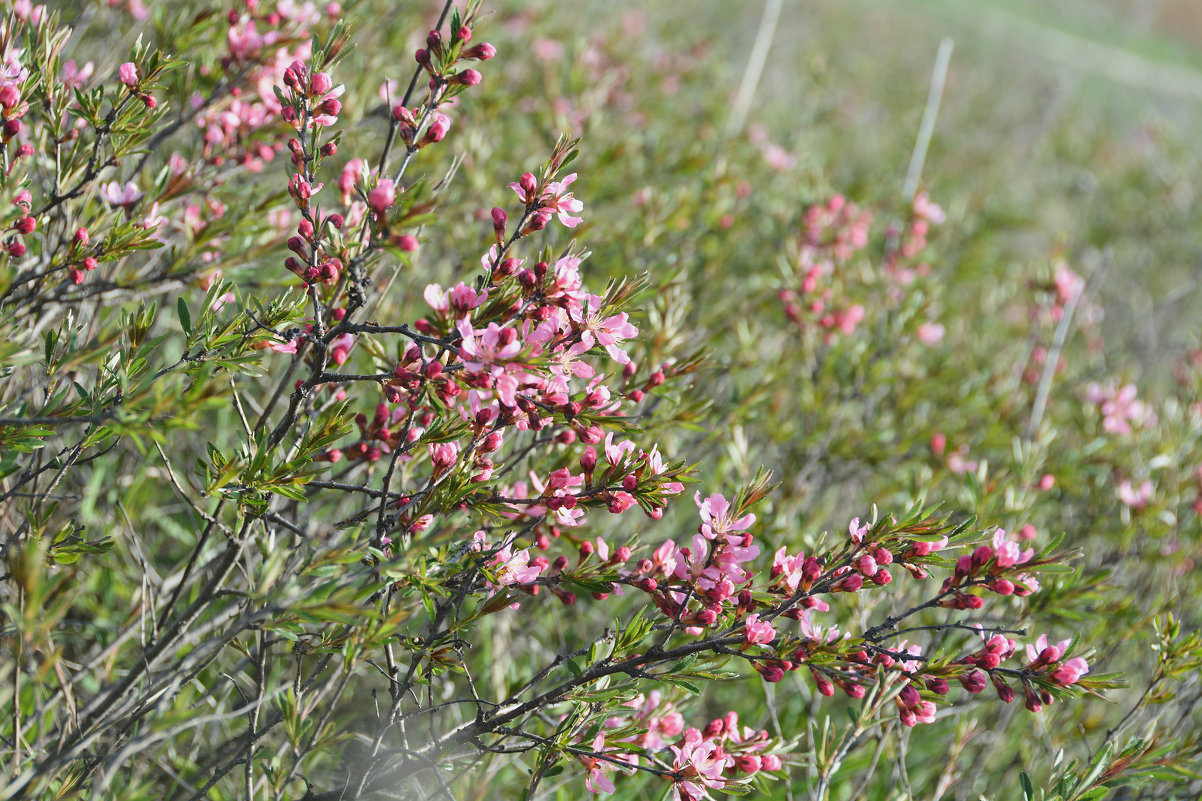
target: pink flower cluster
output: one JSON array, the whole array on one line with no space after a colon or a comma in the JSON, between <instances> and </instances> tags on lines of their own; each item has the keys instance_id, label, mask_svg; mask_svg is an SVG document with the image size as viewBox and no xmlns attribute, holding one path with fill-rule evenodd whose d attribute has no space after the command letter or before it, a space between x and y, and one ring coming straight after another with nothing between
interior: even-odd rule
<instances>
[{"instance_id":1,"label":"pink flower cluster","mask_svg":"<svg viewBox=\"0 0 1202 801\"><path fill-rule=\"evenodd\" d=\"M835 333L852 334L864 318L864 306L836 296L837 283L831 281L837 270L867 245L872 215L863 211L840 195L835 195L826 203L809 207L805 212L797 264L802 277L797 289L782 289L780 296L787 316L797 325L817 324L825 333L826 341L832 341Z\"/></svg>"},{"instance_id":2,"label":"pink flower cluster","mask_svg":"<svg viewBox=\"0 0 1202 801\"><path fill-rule=\"evenodd\" d=\"M1158 419L1154 410L1142 401L1138 400L1138 388L1133 384L1127 384L1121 387L1114 383L1104 386L1095 382L1086 387L1085 402L1099 408L1102 416L1102 429L1109 434L1130 435L1134 429L1155 425Z\"/></svg>"},{"instance_id":3,"label":"pink flower cluster","mask_svg":"<svg viewBox=\"0 0 1202 801\"><path fill-rule=\"evenodd\" d=\"M610 729L634 727L640 733L615 742L607 749L605 731L598 733L588 749L577 749L576 758L589 772L585 787L592 793L613 793L616 787L608 774L616 771L631 772L649 760L660 775L672 783L673 797L679 801L695 801L712 798L709 789L723 790L761 771L778 771L782 769L781 757L771 751L773 744L768 733L740 725L735 711L714 720L701 729L685 728L683 717L662 700L658 690L646 695L640 695L625 704L634 710L632 715L609 718L604 725ZM652 753L670 750L672 758L644 757L629 750L630 744Z\"/></svg>"},{"instance_id":4,"label":"pink flower cluster","mask_svg":"<svg viewBox=\"0 0 1202 801\"><path fill-rule=\"evenodd\" d=\"M576 216L583 208L583 203L566 190L577 178L577 173L571 173L561 180L540 182L532 173L526 173L521 176L520 181L508 184L525 206L523 233L540 230L548 224L553 216L557 216L561 224L569 228L574 228L582 222L582 218Z\"/></svg>"},{"instance_id":5,"label":"pink flower cluster","mask_svg":"<svg viewBox=\"0 0 1202 801\"><path fill-rule=\"evenodd\" d=\"M885 253L883 268L885 274L899 285L907 285L930 273L930 264L917 261L927 246L927 236L931 226L943 223L946 219L946 214L940 206L931 201L927 192L923 190L916 193L911 205L910 219L903 229L892 225L887 232L888 246Z\"/></svg>"}]
</instances>

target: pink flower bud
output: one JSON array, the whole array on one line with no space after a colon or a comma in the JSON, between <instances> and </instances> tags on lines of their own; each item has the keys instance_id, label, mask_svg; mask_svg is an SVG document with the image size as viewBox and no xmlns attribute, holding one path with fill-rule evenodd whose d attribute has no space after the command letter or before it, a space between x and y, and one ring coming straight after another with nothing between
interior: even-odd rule
<instances>
[{"instance_id":1,"label":"pink flower bud","mask_svg":"<svg viewBox=\"0 0 1202 801\"><path fill-rule=\"evenodd\" d=\"M75 232L73 239L73 244L80 246L86 246L89 241L89 234L86 228L81 227Z\"/></svg>"},{"instance_id":2,"label":"pink flower bud","mask_svg":"<svg viewBox=\"0 0 1202 801\"><path fill-rule=\"evenodd\" d=\"M461 52L461 57L465 59L480 60L487 60L496 56L496 49L492 44L485 42L465 50Z\"/></svg>"},{"instance_id":3,"label":"pink flower bud","mask_svg":"<svg viewBox=\"0 0 1202 801\"><path fill-rule=\"evenodd\" d=\"M460 85L469 87L478 85L482 79L482 74L473 69L467 69L450 77L447 82L453 85Z\"/></svg>"},{"instance_id":4,"label":"pink flower bud","mask_svg":"<svg viewBox=\"0 0 1202 801\"><path fill-rule=\"evenodd\" d=\"M537 180L532 173L527 172L522 175L518 182L526 197L528 204L531 199L531 197L537 188Z\"/></svg>"},{"instance_id":5,"label":"pink flower bud","mask_svg":"<svg viewBox=\"0 0 1202 801\"><path fill-rule=\"evenodd\" d=\"M137 68L135 64L131 62L126 62L119 67L119 74L121 82L128 87L132 87L136 85L139 77Z\"/></svg>"},{"instance_id":6,"label":"pink flower bud","mask_svg":"<svg viewBox=\"0 0 1202 801\"><path fill-rule=\"evenodd\" d=\"M949 686L946 680L939 678L928 678L925 682L927 689L935 694L943 696L947 694L949 690Z\"/></svg>"},{"instance_id":7,"label":"pink flower bud","mask_svg":"<svg viewBox=\"0 0 1202 801\"><path fill-rule=\"evenodd\" d=\"M467 26L461 26L456 33L456 35L459 41L465 44L471 41L472 33L471 29Z\"/></svg>"},{"instance_id":8,"label":"pink flower bud","mask_svg":"<svg viewBox=\"0 0 1202 801\"><path fill-rule=\"evenodd\" d=\"M975 694L982 692L986 688L987 676L982 670L974 670L965 675L959 677L959 681L966 691Z\"/></svg>"},{"instance_id":9,"label":"pink flower bud","mask_svg":"<svg viewBox=\"0 0 1202 801\"><path fill-rule=\"evenodd\" d=\"M594 471L596 467L598 458L596 450L590 446L585 449L580 459L580 463L583 471L587 474L591 475Z\"/></svg>"},{"instance_id":10,"label":"pink flower bud","mask_svg":"<svg viewBox=\"0 0 1202 801\"><path fill-rule=\"evenodd\" d=\"M367 199L369 207L379 216L383 216L384 212L396 202L396 191L394 183L389 179L382 179L377 186L370 191Z\"/></svg>"},{"instance_id":11,"label":"pink flower bud","mask_svg":"<svg viewBox=\"0 0 1202 801\"><path fill-rule=\"evenodd\" d=\"M30 216L26 216L17 220L13 227L14 227L19 234L26 235L32 233L36 228L36 219Z\"/></svg>"},{"instance_id":12,"label":"pink flower bud","mask_svg":"<svg viewBox=\"0 0 1202 801\"><path fill-rule=\"evenodd\" d=\"M1007 704L1013 701L1014 697L1014 693L1011 687L1007 684L997 675L992 675L991 679L1000 700Z\"/></svg>"},{"instance_id":13,"label":"pink flower bud","mask_svg":"<svg viewBox=\"0 0 1202 801\"><path fill-rule=\"evenodd\" d=\"M325 94L333 89L333 85L331 76L324 72L318 72L313 75L310 81L310 93L314 96L320 96Z\"/></svg>"}]
</instances>

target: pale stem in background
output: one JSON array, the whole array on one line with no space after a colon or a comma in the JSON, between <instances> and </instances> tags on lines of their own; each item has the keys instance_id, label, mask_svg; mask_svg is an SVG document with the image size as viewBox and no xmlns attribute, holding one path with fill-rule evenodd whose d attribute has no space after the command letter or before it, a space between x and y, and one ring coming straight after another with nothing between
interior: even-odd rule
<instances>
[{"instance_id":1,"label":"pale stem in background","mask_svg":"<svg viewBox=\"0 0 1202 801\"><path fill-rule=\"evenodd\" d=\"M944 37L940 43L933 72L926 105L902 191L905 202L911 202L917 190L940 107L943 90L953 48L953 40L949 37Z\"/></svg>"},{"instance_id":2,"label":"pale stem in background","mask_svg":"<svg viewBox=\"0 0 1202 801\"><path fill-rule=\"evenodd\" d=\"M727 127L727 136L733 136L742 130L759 82L776 30L782 7L782 0L766 0L763 14L744 74L736 95Z\"/></svg>"}]
</instances>

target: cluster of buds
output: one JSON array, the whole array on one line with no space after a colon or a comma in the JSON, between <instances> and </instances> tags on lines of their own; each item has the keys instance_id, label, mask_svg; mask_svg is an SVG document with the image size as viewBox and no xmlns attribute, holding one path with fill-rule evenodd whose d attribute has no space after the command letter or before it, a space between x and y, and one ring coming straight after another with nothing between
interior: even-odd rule
<instances>
[{"instance_id":1,"label":"cluster of buds","mask_svg":"<svg viewBox=\"0 0 1202 801\"><path fill-rule=\"evenodd\" d=\"M417 409L423 398L425 392L433 393L441 404L451 407L462 391L445 368L442 362L436 359L425 359L418 345L411 345L383 385L385 396L390 403L404 403L411 409Z\"/></svg>"},{"instance_id":2,"label":"cluster of buds","mask_svg":"<svg viewBox=\"0 0 1202 801\"><path fill-rule=\"evenodd\" d=\"M5 243L5 250L10 257L17 258L24 256L27 250L22 238L35 232L37 228L37 219L29 214L32 203L32 196L28 189L22 189L14 199L13 204L18 210L18 216L9 226L7 230L9 234Z\"/></svg>"},{"instance_id":3,"label":"cluster of buds","mask_svg":"<svg viewBox=\"0 0 1202 801\"><path fill-rule=\"evenodd\" d=\"M453 120L445 114L437 111L425 115L422 108L410 109L399 103L392 108L393 119L397 122L400 138L411 152L444 140ZM422 128L428 116L429 121L423 133Z\"/></svg>"},{"instance_id":4,"label":"cluster of buds","mask_svg":"<svg viewBox=\"0 0 1202 801\"><path fill-rule=\"evenodd\" d=\"M803 215L803 228L798 251L798 268L802 278L797 286L783 289L779 294L786 316L799 327L815 324L825 331L825 339L830 343L838 332L846 335L854 332L866 315L863 305L850 302L836 294L837 282L832 281L837 269L867 245L872 214L859 210L855 204L847 202L842 195L835 195L827 203L810 206Z\"/></svg>"},{"instance_id":5,"label":"cluster of buds","mask_svg":"<svg viewBox=\"0 0 1202 801\"><path fill-rule=\"evenodd\" d=\"M883 272L897 284L902 285L911 284L917 277L924 277L930 273L930 264L917 261L927 246L927 237L931 225L938 225L946 220L946 215L942 208L930 200L928 193L924 190L917 192L912 202L910 218L904 226L891 225L886 231L887 247L884 255Z\"/></svg>"},{"instance_id":6,"label":"cluster of buds","mask_svg":"<svg viewBox=\"0 0 1202 801\"><path fill-rule=\"evenodd\" d=\"M448 42L438 30L431 31L427 37L426 47L415 51L414 59L430 77L432 90L437 91L445 87L471 87L479 84L482 78L479 72L471 68L455 71L459 60L488 60L496 55L495 47L488 43L469 46L472 35L470 27L463 24Z\"/></svg>"},{"instance_id":7,"label":"cluster of buds","mask_svg":"<svg viewBox=\"0 0 1202 801\"><path fill-rule=\"evenodd\" d=\"M939 605L951 609L980 609L984 602L982 598L964 591L971 586L983 586L1000 595L1026 596L1039 589L1039 581L1019 568L1035 565L1033 548L1022 549L1019 544L1008 539L1006 530L996 529L992 545L980 545L971 553L959 557L953 575L945 579L941 591L946 596L940 600Z\"/></svg>"},{"instance_id":8,"label":"cluster of buds","mask_svg":"<svg viewBox=\"0 0 1202 801\"><path fill-rule=\"evenodd\" d=\"M72 238L69 253L72 262L68 268L68 274L72 283L77 285L82 284L87 273L94 271L99 264L94 253L88 249L90 237L87 229L82 227L77 229Z\"/></svg>"},{"instance_id":9,"label":"cluster of buds","mask_svg":"<svg viewBox=\"0 0 1202 801\"><path fill-rule=\"evenodd\" d=\"M0 122L0 141L5 149L21 132L21 119L28 110L28 103L23 99L22 86L29 74L20 59L21 51L12 47L14 41L13 37L5 37L3 44L5 49L0 54ZM32 154L32 146L27 143L18 145L14 151L9 151L9 158L13 161L7 166L10 174L15 160Z\"/></svg>"},{"instance_id":10,"label":"cluster of buds","mask_svg":"<svg viewBox=\"0 0 1202 801\"><path fill-rule=\"evenodd\" d=\"M333 234L342 228L344 221L341 215L332 213L322 217L319 212L312 211L298 223L296 235L289 238L287 246L295 255L285 259L285 268L308 284L321 283L331 285L337 282L343 269L343 263L337 248L338 241ZM289 191L297 205L308 211L309 198L313 191L312 186L300 174L294 175L289 184Z\"/></svg>"},{"instance_id":11,"label":"cluster of buds","mask_svg":"<svg viewBox=\"0 0 1202 801\"><path fill-rule=\"evenodd\" d=\"M336 123L342 108L340 98L346 88L341 84L335 86L330 75L325 72L310 73L309 67L297 59L284 71L282 82L289 91L285 97L286 102L281 111L282 118L299 131L307 129L328 127ZM322 156L333 155L337 150L332 141L322 147ZM297 157L296 149L290 147L293 151L295 163Z\"/></svg>"}]
</instances>

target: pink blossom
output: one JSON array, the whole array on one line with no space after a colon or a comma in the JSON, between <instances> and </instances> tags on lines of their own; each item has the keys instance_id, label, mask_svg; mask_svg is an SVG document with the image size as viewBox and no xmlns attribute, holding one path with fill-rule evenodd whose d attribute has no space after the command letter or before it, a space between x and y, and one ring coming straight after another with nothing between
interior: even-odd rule
<instances>
[{"instance_id":1,"label":"pink blossom","mask_svg":"<svg viewBox=\"0 0 1202 801\"><path fill-rule=\"evenodd\" d=\"M115 181L102 186L101 193L104 199L112 205L127 208L137 204L144 195L133 182L127 182L123 187Z\"/></svg>"},{"instance_id":2,"label":"pink blossom","mask_svg":"<svg viewBox=\"0 0 1202 801\"><path fill-rule=\"evenodd\" d=\"M849 525L849 533L853 543L858 544L862 543L864 536L868 531L869 527L867 523L861 524L859 517L852 519Z\"/></svg>"},{"instance_id":3,"label":"pink blossom","mask_svg":"<svg viewBox=\"0 0 1202 801\"><path fill-rule=\"evenodd\" d=\"M1053 645L1049 645L1046 635L1042 634L1036 639L1035 644L1026 644L1025 649L1029 661L1033 663L1038 662L1044 664L1050 664L1058 661L1070 644L1070 640L1063 640Z\"/></svg>"},{"instance_id":4,"label":"pink blossom","mask_svg":"<svg viewBox=\"0 0 1202 801\"><path fill-rule=\"evenodd\" d=\"M724 769L734 761L723 752L715 741L703 739L701 734L695 729L688 729L680 746L672 745L671 749L675 755L673 768L682 778L672 786L678 801L691 801L695 799L711 798L706 788L721 788L726 785L722 775Z\"/></svg>"},{"instance_id":5,"label":"pink blossom","mask_svg":"<svg viewBox=\"0 0 1202 801\"><path fill-rule=\"evenodd\" d=\"M1117 492L1120 501L1127 506L1134 509L1142 509L1146 507L1152 496L1154 487L1150 480L1145 480L1136 489L1129 480L1125 480L1120 483Z\"/></svg>"},{"instance_id":6,"label":"pink blossom","mask_svg":"<svg viewBox=\"0 0 1202 801\"><path fill-rule=\"evenodd\" d=\"M1120 388L1111 385L1105 388L1095 382L1086 387L1085 402L1099 406L1103 417L1102 424L1103 430L1110 434L1129 435L1134 427L1142 427L1156 424L1157 416L1153 410L1137 398L1138 390L1134 384L1128 384Z\"/></svg>"},{"instance_id":7,"label":"pink blossom","mask_svg":"<svg viewBox=\"0 0 1202 801\"><path fill-rule=\"evenodd\" d=\"M503 363L514 359L521 351L522 347L513 329L499 326L495 323L489 323L487 328L482 331L473 329L467 319L458 321L457 328L462 337L460 352L467 369L474 372L481 372L486 370L495 376L500 376L504 371Z\"/></svg>"},{"instance_id":8,"label":"pink blossom","mask_svg":"<svg viewBox=\"0 0 1202 801\"><path fill-rule=\"evenodd\" d=\"M549 211L557 215L561 224L569 228L574 228L583 220L579 217L571 216L583 210L583 203L564 190L577 179L577 174L573 172L560 181L549 182L536 197L519 183L508 184L528 208ZM524 176L524 182L533 182L533 175L528 179Z\"/></svg>"},{"instance_id":9,"label":"pink blossom","mask_svg":"<svg viewBox=\"0 0 1202 801\"><path fill-rule=\"evenodd\" d=\"M638 335L638 329L628 321L628 316L625 312L603 318L599 311L602 300L595 296L589 296L587 304L573 306L569 311L570 321L580 330L580 340L587 350L597 345L604 347L610 357L620 364L627 364L630 360L628 355L622 348L623 340Z\"/></svg>"},{"instance_id":10,"label":"pink blossom","mask_svg":"<svg viewBox=\"0 0 1202 801\"><path fill-rule=\"evenodd\" d=\"M1081 676L1089 671L1088 664L1085 659L1077 657L1068 660L1056 668L1051 675L1051 679L1060 686L1068 686L1077 683Z\"/></svg>"},{"instance_id":11,"label":"pink blossom","mask_svg":"<svg viewBox=\"0 0 1202 801\"><path fill-rule=\"evenodd\" d=\"M430 456L433 467L436 474L440 474L445 472L453 466L458 457L459 450L457 444L453 442L447 443L430 443L429 448Z\"/></svg>"},{"instance_id":12,"label":"pink blossom","mask_svg":"<svg viewBox=\"0 0 1202 801\"><path fill-rule=\"evenodd\" d=\"M94 71L94 64L90 61L85 63L82 67L78 67L76 63L73 59L69 59L63 64L62 73L60 80L64 87L69 90L75 88L82 87L90 78Z\"/></svg>"},{"instance_id":13,"label":"pink blossom","mask_svg":"<svg viewBox=\"0 0 1202 801\"><path fill-rule=\"evenodd\" d=\"M999 567L1010 567L1028 562L1034 555L1034 548L1021 549L1018 543L1007 539L1007 532L1000 528L995 531L993 538L993 546L995 553L996 562Z\"/></svg>"},{"instance_id":14,"label":"pink blossom","mask_svg":"<svg viewBox=\"0 0 1202 801\"><path fill-rule=\"evenodd\" d=\"M615 435L613 431L606 435L604 442L604 452L606 460L609 464L615 466L623 462L637 447L635 443L629 440L625 440L615 443L614 440Z\"/></svg>"},{"instance_id":15,"label":"pink blossom","mask_svg":"<svg viewBox=\"0 0 1202 801\"><path fill-rule=\"evenodd\" d=\"M1057 303L1061 306L1065 305L1078 296L1085 289L1085 280L1061 261L1055 266L1054 281L1057 297Z\"/></svg>"},{"instance_id":16,"label":"pink blossom","mask_svg":"<svg viewBox=\"0 0 1202 801\"><path fill-rule=\"evenodd\" d=\"M456 318L464 317L470 311L480 306L487 297L487 291L479 292L465 283L461 282L445 292L438 283L431 283L425 288L423 296L432 309L438 312L445 313L453 310Z\"/></svg>"},{"instance_id":17,"label":"pink blossom","mask_svg":"<svg viewBox=\"0 0 1202 801\"><path fill-rule=\"evenodd\" d=\"M607 773L616 769L614 763L594 757L578 755L579 760L590 771L585 783L586 789L593 793L605 792L606 793L613 793L615 788ZM604 745L604 733L598 733L592 744L592 752L597 753L603 753Z\"/></svg>"},{"instance_id":18,"label":"pink blossom","mask_svg":"<svg viewBox=\"0 0 1202 801\"><path fill-rule=\"evenodd\" d=\"M771 623L767 621L759 621L759 614L752 614L747 617L745 621L745 642L747 645L771 643L775 636L775 630Z\"/></svg>"},{"instance_id":19,"label":"pink blossom","mask_svg":"<svg viewBox=\"0 0 1202 801\"><path fill-rule=\"evenodd\" d=\"M486 563L494 577L492 583L497 587L511 585L529 584L536 580L543 570L539 565L530 565L529 548L514 552L511 544L508 543Z\"/></svg>"},{"instance_id":20,"label":"pink blossom","mask_svg":"<svg viewBox=\"0 0 1202 801\"><path fill-rule=\"evenodd\" d=\"M945 335L945 328L941 323L927 321L920 325L916 331L916 337L921 344L928 346L932 346L942 341Z\"/></svg>"},{"instance_id":21,"label":"pink blossom","mask_svg":"<svg viewBox=\"0 0 1202 801\"><path fill-rule=\"evenodd\" d=\"M706 539L713 540L721 537L732 542L743 540L743 533L756 521L756 517L752 512L735 519L729 502L723 495L715 493L703 499L698 491L694 496L702 521L700 532Z\"/></svg>"},{"instance_id":22,"label":"pink blossom","mask_svg":"<svg viewBox=\"0 0 1202 801\"><path fill-rule=\"evenodd\" d=\"M912 208L914 215L933 224L940 224L946 220L946 215L943 209L937 204L930 200L929 194L924 190L916 194L913 201Z\"/></svg>"}]
</instances>

